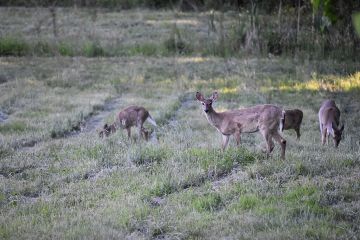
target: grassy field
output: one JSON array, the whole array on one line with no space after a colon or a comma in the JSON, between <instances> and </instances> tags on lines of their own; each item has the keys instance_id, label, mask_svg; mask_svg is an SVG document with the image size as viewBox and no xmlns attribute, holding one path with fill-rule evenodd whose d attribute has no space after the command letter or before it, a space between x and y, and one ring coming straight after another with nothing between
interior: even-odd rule
<instances>
[{"instance_id":1,"label":"grassy field","mask_svg":"<svg viewBox=\"0 0 360 240\"><path fill-rule=\"evenodd\" d=\"M132 55L125 57L101 57L97 58L56 56L48 57L0 57L0 239L9 239L243 239L357 239L360 234L360 68L359 62L317 61L280 58L224 58L174 55L166 57L155 54L144 56ZM300 108L304 112L301 141L297 141L295 132L290 130L283 133L287 141L286 160L281 160L279 145L274 152L268 160L261 151L262 139L260 134L243 134L241 147L236 147L232 138L227 152L220 151L221 136L207 121L195 96L196 90L210 95L214 89L219 91L219 99L215 106L218 111L265 103L272 103L288 108ZM169 24L179 20L170 12L134 11L115 13L99 13L95 16L108 24L97 23L96 32L111 44L111 38L101 32L123 36L127 43L150 41L169 35ZM117 112L130 104L142 105L147 108L159 126L153 130L158 140L142 141L135 136L129 141L123 130L105 139L99 139L97 130L105 123L113 121ZM341 117L345 124L344 138L338 149L326 145L321 147L317 115L321 102L328 98L334 99L341 110ZM5 37L11 33L26 36L26 31L39 19L23 9L3 8L1 17L8 16L6 24L1 20L1 32ZM68 22L87 22L88 15L61 10ZM65 33L82 33L65 22L59 28ZM31 34L27 38L36 42L39 38L52 41L51 32L37 37ZM195 13L189 13L176 24L191 23ZM150 21L153 30L138 28L138 22ZM126 31L115 22L128 23ZM74 36L76 42L82 37Z\"/></svg>"}]
</instances>

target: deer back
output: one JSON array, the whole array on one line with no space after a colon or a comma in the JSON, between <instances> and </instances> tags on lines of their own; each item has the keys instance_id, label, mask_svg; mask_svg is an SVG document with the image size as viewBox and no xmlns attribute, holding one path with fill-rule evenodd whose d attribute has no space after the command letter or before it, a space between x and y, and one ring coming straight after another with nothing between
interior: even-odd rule
<instances>
[{"instance_id":1,"label":"deer back","mask_svg":"<svg viewBox=\"0 0 360 240\"><path fill-rule=\"evenodd\" d=\"M143 107L135 106L130 106L123 110L118 114L118 119L119 121L121 126L125 128L138 125L137 124L140 120L142 124L145 120L146 120L149 115L148 111Z\"/></svg>"},{"instance_id":2,"label":"deer back","mask_svg":"<svg viewBox=\"0 0 360 240\"><path fill-rule=\"evenodd\" d=\"M259 105L251 107L235 110L227 111L219 114L223 114L223 121L222 119L221 129L225 129L228 128L232 129L237 127L241 127L241 132L247 133L255 132L261 129L268 130L272 132L277 130L279 126L282 114L282 110L278 107L274 105L266 104L264 105Z\"/></svg>"},{"instance_id":3,"label":"deer back","mask_svg":"<svg viewBox=\"0 0 360 240\"><path fill-rule=\"evenodd\" d=\"M325 126L329 126L330 128L334 123L336 127L338 127L340 118L340 111L333 100L327 100L322 103L322 104L319 111L319 117L320 123L324 125Z\"/></svg>"}]
</instances>

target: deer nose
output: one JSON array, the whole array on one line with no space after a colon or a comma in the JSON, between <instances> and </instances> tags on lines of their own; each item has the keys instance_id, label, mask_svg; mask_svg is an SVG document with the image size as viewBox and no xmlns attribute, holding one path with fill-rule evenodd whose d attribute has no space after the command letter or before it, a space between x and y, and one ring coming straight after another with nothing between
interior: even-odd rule
<instances>
[{"instance_id":1,"label":"deer nose","mask_svg":"<svg viewBox=\"0 0 360 240\"><path fill-rule=\"evenodd\" d=\"M207 112L206 113L210 111L207 109L203 111Z\"/></svg>"}]
</instances>

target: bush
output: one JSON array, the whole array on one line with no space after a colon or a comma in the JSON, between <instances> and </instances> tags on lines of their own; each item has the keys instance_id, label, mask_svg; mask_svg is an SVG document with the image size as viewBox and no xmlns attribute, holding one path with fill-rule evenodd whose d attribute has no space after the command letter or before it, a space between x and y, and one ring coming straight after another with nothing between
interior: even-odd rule
<instances>
[{"instance_id":1,"label":"bush","mask_svg":"<svg viewBox=\"0 0 360 240\"><path fill-rule=\"evenodd\" d=\"M60 43L58 46L58 50L60 54L60 55L65 56L71 56L71 57L75 55L73 48L73 47L66 43Z\"/></svg>"},{"instance_id":2,"label":"bush","mask_svg":"<svg viewBox=\"0 0 360 240\"><path fill-rule=\"evenodd\" d=\"M87 57L94 57L105 56L105 50L103 48L100 44L100 43L93 42L89 42L85 44L83 48L83 54Z\"/></svg>"},{"instance_id":3,"label":"bush","mask_svg":"<svg viewBox=\"0 0 360 240\"><path fill-rule=\"evenodd\" d=\"M29 46L28 45L24 40L15 38L13 37L2 37L4 38L0 38L0 56L23 56L27 54L29 50Z\"/></svg>"}]
</instances>

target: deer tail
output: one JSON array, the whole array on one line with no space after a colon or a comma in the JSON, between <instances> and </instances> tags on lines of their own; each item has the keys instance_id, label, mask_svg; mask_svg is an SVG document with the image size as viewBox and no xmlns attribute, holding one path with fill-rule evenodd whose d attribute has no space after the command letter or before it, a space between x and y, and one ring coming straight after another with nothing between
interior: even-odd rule
<instances>
[{"instance_id":1,"label":"deer tail","mask_svg":"<svg viewBox=\"0 0 360 240\"><path fill-rule=\"evenodd\" d=\"M157 126L156 122L155 121L151 116L150 113L147 119L147 121L153 125L153 126Z\"/></svg>"},{"instance_id":2,"label":"deer tail","mask_svg":"<svg viewBox=\"0 0 360 240\"><path fill-rule=\"evenodd\" d=\"M283 132L285 123L285 117L286 113L285 110L282 110L282 113L280 121L280 126L279 127L281 132Z\"/></svg>"}]
</instances>

